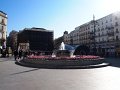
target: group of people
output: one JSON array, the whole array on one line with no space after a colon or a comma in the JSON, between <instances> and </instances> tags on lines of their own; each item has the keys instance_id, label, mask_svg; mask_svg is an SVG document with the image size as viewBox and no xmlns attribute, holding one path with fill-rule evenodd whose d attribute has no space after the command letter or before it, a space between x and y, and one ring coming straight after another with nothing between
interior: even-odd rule
<instances>
[{"instance_id":1,"label":"group of people","mask_svg":"<svg viewBox=\"0 0 120 90\"><path fill-rule=\"evenodd\" d=\"M23 59L27 57L29 55L34 55L32 56L38 55L36 56L43 55L51 55L51 52L44 52L36 51L32 51L28 50L30 51L21 49L19 50L14 50L13 54L14 56L15 61L19 59L21 60L23 57Z\"/></svg>"},{"instance_id":2,"label":"group of people","mask_svg":"<svg viewBox=\"0 0 120 90\"><path fill-rule=\"evenodd\" d=\"M14 53L14 58L15 60L20 59L23 57L26 57L27 56L27 52L26 52L22 50L17 51L19 50L15 50Z\"/></svg>"}]
</instances>

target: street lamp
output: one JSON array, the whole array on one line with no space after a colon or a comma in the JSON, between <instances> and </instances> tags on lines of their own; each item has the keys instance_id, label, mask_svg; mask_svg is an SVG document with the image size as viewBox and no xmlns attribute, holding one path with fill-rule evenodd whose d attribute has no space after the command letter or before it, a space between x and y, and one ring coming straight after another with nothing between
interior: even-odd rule
<instances>
[{"instance_id":1,"label":"street lamp","mask_svg":"<svg viewBox=\"0 0 120 90\"><path fill-rule=\"evenodd\" d=\"M95 33L96 29L95 30L96 25L97 21L96 23L95 16L93 14L93 21L92 19L93 27L93 48L94 52L93 50L94 54L96 54L96 44L95 35L96 37Z\"/></svg>"},{"instance_id":2,"label":"street lamp","mask_svg":"<svg viewBox=\"0 0 120 90\"><path fill-rule=\"evenodd\" d=\"M94 29L94 32L93 30L94 36L94 51L96 55L96 46L95 33L95 24L96 24L95 20L95 16L93 14L93 23L94 27L93 25Z\"/></svg>"}]
</instances>

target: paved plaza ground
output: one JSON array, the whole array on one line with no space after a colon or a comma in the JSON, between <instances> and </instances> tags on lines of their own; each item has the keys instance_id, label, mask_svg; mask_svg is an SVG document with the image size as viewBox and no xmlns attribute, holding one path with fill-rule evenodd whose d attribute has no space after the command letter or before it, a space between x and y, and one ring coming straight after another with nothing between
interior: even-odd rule
<instances>
[{"instance_id":1,"label":"paved plaza ground","mask_svg":"<svg viewBox=\"0 0 120 90\"><path fill-rule=\"evenodd\" d=\"M16 66L14 59L13 61L13 57L8 57L10 58L0 58L0 90L119 90L120 88L120 58L113 58L106 60L111 63L111 66L101 67L101 68L75 69L54 69L36 68L25 67L17 65Z\"/></svg>"}]
</instances>

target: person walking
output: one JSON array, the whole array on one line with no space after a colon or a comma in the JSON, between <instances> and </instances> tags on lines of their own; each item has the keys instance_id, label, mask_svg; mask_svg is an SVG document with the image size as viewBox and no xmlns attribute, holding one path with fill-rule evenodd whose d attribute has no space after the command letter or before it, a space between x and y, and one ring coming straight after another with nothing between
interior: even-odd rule
<instances>
[{"instance_id":1,"label":"person walking","mask_svg":"<svg viewBox=\"0 0 120 90\"><path fill-rule=\"evenodd\" d=\"M14 52L14 56L15 62L18 56L18 51L16 49Z\"/></svg>"},{"instance_id":2,"label":"person walking","mask_svg":"<svg viewBox=\"0 0 120 90\"><path fill-rule=\"evenodd\" d=\"M23 59L25 59L27 57L28 53L29 52L25 51L23 53Z\"/></svg>"},{"instance_id":3,"label":"person walking","mask_svg":"<svg viewBox=\"0 0 120 90\"><path fill-rule=\"evenodd\" d=\"M21 50L19 50L19 58L21 59L23 51Z\"/></svg>"}]
</instances>

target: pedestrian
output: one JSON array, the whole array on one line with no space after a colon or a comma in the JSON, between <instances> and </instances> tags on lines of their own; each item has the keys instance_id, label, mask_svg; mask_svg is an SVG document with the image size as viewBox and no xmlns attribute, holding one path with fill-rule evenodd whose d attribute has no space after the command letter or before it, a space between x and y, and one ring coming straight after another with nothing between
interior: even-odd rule
<instances>
[{"instance_id":1,"label":"pedestrian","mask_svg":"<svg viewBox=\"0 0 120 90\"><path fill-rule=\"evenodd\" d=\"M21 50L19 50L19 53L18 58L20 58L21 59L23 51Z\"/></svg>"},{"instance_id":2,"label":"pedestrian","mask_svg":"<svg viewBox=\"0 0 120 90\"><path fill-rule=\"evenodd\" d=\"M25 50L23 53L23 59L27 59L26 58L28 54L27 50L26 52Z\"/></svg>"},{"instance_id":3,"label":"pedestrian","mask_svg":"<svg viewBox=\"0 0 120 90\"><path fill-rule=\"evenodd\" d=\"M14 52L14 56L15 62L18 56L18 51L16 49Z\"/></svg>"}]
</instances>

